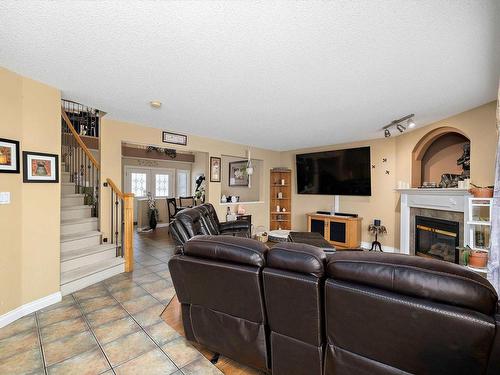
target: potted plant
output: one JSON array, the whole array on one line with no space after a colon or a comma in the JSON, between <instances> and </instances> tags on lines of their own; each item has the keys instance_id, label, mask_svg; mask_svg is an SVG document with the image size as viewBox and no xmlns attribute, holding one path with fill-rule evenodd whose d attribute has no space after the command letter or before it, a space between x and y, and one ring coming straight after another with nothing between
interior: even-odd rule
<instances>
[{"instance_id":1,"label":"potted plant","mask_svg":"<svg viewBox=\"0 0 500 375\"><path fill-rule=\"evenodd\" d=\"M472 188L468 190L470 193L474 195L475 198L492 198L493 196L494 187L492 186L488 186L484 187L476 185L472 183L471 184Z\"/></svg>"},{"instance_id":2,"label":"potted plant","mask_svg":"<svg viewBox=\"0 0 500 375\"><path fill-rule=\"evenodd\" d=\"M465 265L467 265L473 268L484 268L487 266L488 258L488 253L487 251L472 249L471 248L467 246L463 253L464 255L464 259Z\"/></svg>"},{"instance_id":3,"label":"potted plant","mask_svg":"<svg viewBox=\"0 0 500 375\"><path fill-rule=\"evenodd\" d=\"M148 193L147 195L149 210L149 225L152 230L156 229L158 220L158 210L156 207L156 202L151 193Z\"/></svg>"}]
</instances>

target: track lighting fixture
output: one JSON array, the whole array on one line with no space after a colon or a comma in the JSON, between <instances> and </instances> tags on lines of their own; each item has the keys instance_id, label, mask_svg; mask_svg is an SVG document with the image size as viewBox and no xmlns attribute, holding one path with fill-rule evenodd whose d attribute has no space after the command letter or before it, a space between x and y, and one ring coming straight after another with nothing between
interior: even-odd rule
<instances>
[{"instance_id":1,"label":"track lighting fixture","mask_svg":"<svg viewBox=\"0 0 500 375\"><path fill-rule=\"evenodd\" d=\"M396 120L394 120L390 123L382 128L384 131L384 136L387 138L391 136L390 128L395 128L401 133L405 132L408 128L412 128L415 127L414 116L416 115L412 114L411 114Z\"/></svg>"}]
</instances>

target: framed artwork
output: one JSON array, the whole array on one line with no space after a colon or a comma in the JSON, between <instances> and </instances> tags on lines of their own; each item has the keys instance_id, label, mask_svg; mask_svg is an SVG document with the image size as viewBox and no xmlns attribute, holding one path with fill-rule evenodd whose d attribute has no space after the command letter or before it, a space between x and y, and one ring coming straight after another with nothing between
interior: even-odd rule
<instances>
[{"instance_id":1,"label":"framed artwork","mask_svg":"<svg viewBox=\"0 0 500 375\"><path fill-rule=\"evenodd\" d=\"M164 131L162 133L162 142L167 143L181 145L187 146L187 136L185 135L170 132Z\"/></svg>"},{"instance_id":2,"label":"framed artwork","mask_svg":"<svg viewBox=\"0 0 500 375\"><path fill-rule=\"evenodd\" d=\"M20 173L19 147L19 142L14 140L0 138L0 173Z\"/></svg>"},{"instance_id":3,"label":"framed artwork","mask_svg":"<svg viewBox=\"0 0 500 375\"><path fill-rule=\"evenodd\" d=\"M210 182L221 182L221 158L217 157L210 157Z\"/></svg>"},{"instance_id":4,"label":"framed artwork","mask_svg":"<svg viewBox=\"0 0 500 375\"><path fill-rule=\"evenodd\" d=\"M59 168L58 155L54 154L48 154L36 152L23 151L23 181L27 183L59 183Z\"/></svg>"},{"instance_id":5,"label":"framed artwork","mask_svg":"<svg viewBox=\"0 0 500 375\"><path fill-rule=\"evenodd\" d=\"M229 164L229 186L240 186L249 187L249 177L246 171L247 163L246 159L245 161L231 162Z\"/></svg>"}]
</instances>

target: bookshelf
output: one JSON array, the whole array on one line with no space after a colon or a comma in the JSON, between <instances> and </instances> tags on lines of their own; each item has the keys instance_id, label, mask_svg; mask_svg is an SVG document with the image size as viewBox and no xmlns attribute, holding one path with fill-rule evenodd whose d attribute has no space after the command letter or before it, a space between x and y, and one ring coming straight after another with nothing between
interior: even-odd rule
<instances>
[{"instance_id":1,"label":"bookshelf","mask_svg":"<svg viewBox=\"0 0 500 375\"><path fill-rule=\"evenodd\" d=\"M292 210L291 203L291 186L292 182L291 177L291 169L275 168L270 171L270 230L276 230L280 229L287 230L291 230L291 214Z\"/></svg>"}]
</instances>

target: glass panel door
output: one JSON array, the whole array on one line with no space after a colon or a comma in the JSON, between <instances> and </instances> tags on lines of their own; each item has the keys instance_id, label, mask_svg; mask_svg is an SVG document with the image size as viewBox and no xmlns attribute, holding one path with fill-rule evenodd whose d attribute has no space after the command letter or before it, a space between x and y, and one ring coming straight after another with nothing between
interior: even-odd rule
<instances>
[{"instance_id":1,"label":"glass panel door","mask_svg":"<svg viewBox=\"0 0 500 375\"><path fill-rule=\"evenodd\" d=\"M175 169L151 169L151 178L154 185L153 193L154 197L158 199L175 197Z\"/></svg>"}]
</instances>

